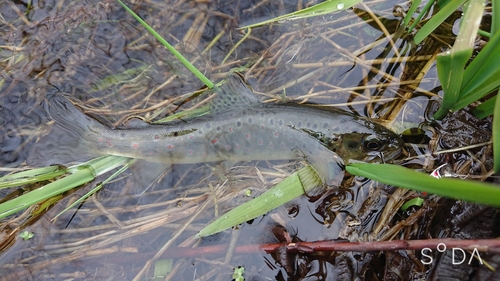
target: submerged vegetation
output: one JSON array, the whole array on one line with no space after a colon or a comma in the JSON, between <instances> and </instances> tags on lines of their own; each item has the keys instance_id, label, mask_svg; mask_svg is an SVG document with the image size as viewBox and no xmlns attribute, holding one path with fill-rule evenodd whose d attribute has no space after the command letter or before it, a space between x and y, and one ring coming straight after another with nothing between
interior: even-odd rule
<instances>
[{"instance_id":1,"label":"submerged vegetation","mask_svg":"<svg viewBox=\"0 0 500 281\"><path fill-rule=\"evenodd\" d=\"M231 69L241 72L267 102L308 102L337 106L354 113L377 119L405 137L407 154L391 165L349 164L343 184L328 191L315 203L291 203L259 220L274 225L271 237L260 241L250 233L260 225L242 226L249 234L233 229L231 240L234 244L242 234L252 243L262 243L344 238L351 241L430 238L438 228L457 224L455 218L439 219L438 210L462 209L464 213L485 214L487 223L474 226L485 230L481 234L458 232L443 237L485 237L494 212L488 207L442 199L439 195L499 207L499 188L496 184L474 182L471 178L499 182L492 175L500 169L500 105L495 92L500 85L498 56L499 24L495 2L452 0L403 6L367 1L326 1L318 4L288 3L285 10L296 9L285 16L284 6L263 1L249 6L236 0L233 6L218 2L189 4L174 0L166 11L176 17L167 16L161 4L154 1L137 3L129 10L141 24L152 24L147 28L173 55L166 52L114 2L48 8L2 4L0 10L15 10L20 18L2 17L2 35L10 34L1 45L4 70L1 82L3 106L0 117L19 127L4 134L15 140L17 132L23 142L11 151L4 137L4 171L12 172L0 179L0 188L10 188L11 193L0 202L4 238L0 243L7 265L1 269L12 276L27 274L8 270L11 258L30 241L51 230L28 232L42 216L71 225L76 232L88 232L88 238L69 235L65 242L48 241L47 252L58 257L45 261L42 254L21 261L31 271L43 271L74 260L88 260L95 263L102 257L108 257L114 265L113 254L130 250L132 263L141 268L125 274L138 280L146 277L162 278L185 274L186 265L181 258L173 265L168 248L194 245L193 236L216 217L220 218L197 235L204 237L260 216L305 193L302 178L314 176L315 172L296 163L258 163L252 166L244 165L225 170L217 165L171 168L160 179L150 180L148 171L161 168L123 157L107 156L72 165L41 168L18 172L30 145L47 131L34 129L42 123L13 122L8 113L26 110L9 105L8 100L25 92L31 103L41 104L49 85L80 99L83 110L116 127L132 115L148 121L162 122L210 113L202 84L210 88ZM308 265L324 259L301 256L310 251L302 249L295 264L286 250L277 247L273 256L278 267L267 269L268 274L285 274L298 279L309 274ZM425 266L400 254L387 252L384 276L388 278L399 270L409 277L427 272ZM320 221L321 228L311 226L313 235L290 220L303 218L311 206L318 215L306 216L305 221ZM445 162L452 168L439 176L469 179L438 179L425 176ZM227 270L227 277L262 274L245 265L246 271ZM136 238L154 240L144 249L125 246ZM351 261L348 253L330 256L329 264ZM236 262L228 255L221 266L240 265L246 260L236 257ZM372 178L381 182L426 193L393 188L352 175ZM289 195L267 205L271 193ZM400 206L418 197L424 199L402 211ZM276 11L276 18L258 22L269 10ZM326 265L320 275L341 276ZM218 271L199 267L206 279ZM179 58L199 80L195 79L177 63ZM392 269L389 260L397 260L403 268ZM329 226L331 233L320 234L323 225ZM116 270L98 276L123 274ZM30 79L43 82L23 86ZM370 210L380 210L374 221ZM377 269L370 268L371 274L381 276ZM360 275L346 266L352 277ZM366 260L377 260L367 252ZM359 269L370 265L359 261ZM20 193L11 187L24 186ZM81 34L90 41L81 43ZM462 222L470 220L471 215L465 215ZM65 16L56 16L60 8ZM105 223L91 224L104 218ZM40 41L47 36L50 42Z\"/></svg>"}]
</instances>

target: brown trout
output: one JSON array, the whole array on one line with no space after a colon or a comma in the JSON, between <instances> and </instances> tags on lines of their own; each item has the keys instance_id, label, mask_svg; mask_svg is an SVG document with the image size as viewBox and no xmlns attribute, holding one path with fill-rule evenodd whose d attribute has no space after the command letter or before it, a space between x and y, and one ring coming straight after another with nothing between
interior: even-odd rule
<instances>
[{"instance_id":1,"label":"brown trout","mask_svg":"<svg viewBox=\"0 0 500 281\"><path fill-rule=\"evenodd\" d=\"M156 162L176 164L199 163L225 160L236 161L259 160L305 160L311 163L326 184L336 178L344 165L352 161L388 161L401 154L402 140L393 132L373 122L336 109L294 104L267 104L261 103L241 78L235 74L229 74L224 85L214 90L217 95L211 103L209 115L157 125L128 129L111 129L82 113L69 100L59 95L55 95L49 99L49 113L56 123L70 133L77 136L77 143L66 144L76 152L90 152L95 155L114 155L140 159Z\"/></svg>"}]
</instances>

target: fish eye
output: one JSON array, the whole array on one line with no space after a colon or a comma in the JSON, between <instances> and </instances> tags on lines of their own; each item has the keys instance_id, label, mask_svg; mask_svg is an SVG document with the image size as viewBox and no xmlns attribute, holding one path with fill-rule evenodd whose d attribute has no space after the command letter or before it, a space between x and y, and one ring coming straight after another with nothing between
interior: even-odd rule
<instances>
[{"instance_id":1,"label":"fish eye","mask_svg":"<svg viewBox=\"0 0 500 281\"><path fill-rule=\"evenodd\" d=\"M378 138L371 136L369 136L365 138L363 144L366 149L372 151L377 151L382 148L383 144L381 140L377 139Z\"/></svg>"}]
</instances>

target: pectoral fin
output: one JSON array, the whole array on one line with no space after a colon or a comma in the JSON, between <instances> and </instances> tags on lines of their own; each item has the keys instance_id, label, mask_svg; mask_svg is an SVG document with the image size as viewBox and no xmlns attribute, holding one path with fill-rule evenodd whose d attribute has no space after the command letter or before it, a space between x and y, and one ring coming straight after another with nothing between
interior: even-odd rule
<instances>
[{"instance_id":1,"label":"pectoral fin","mask_svg":"<svg viewBox=\"0 0 500 281\"><path fill-rule=\"evenodd\" d=\"M328 186L332 186L339 187L342 181L344 174L344 164L342 159L335 153L325 148L310 155L304 155L310 165L311 168L314 172L316 179L312 176L308 176L307 174L298 174L303 184L305 194L309 197L316 197L322 194Z\"/></svg>"}]
</instances>

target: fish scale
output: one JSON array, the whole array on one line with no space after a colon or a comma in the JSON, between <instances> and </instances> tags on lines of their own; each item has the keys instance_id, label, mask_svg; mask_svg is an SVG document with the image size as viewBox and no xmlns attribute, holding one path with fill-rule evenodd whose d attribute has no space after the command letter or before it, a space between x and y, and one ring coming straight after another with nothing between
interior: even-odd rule
<instances>
[{"instance_id":1,"label":"fish scale","mask_svg":"<svg viewBox=\"0 0 500 281\"><path fill-rule=\"evenodd\" d=\"M339 168L351 161L371 161L377 158L387 162L400 154L403 141L390 130L368 120L330 108L292 104L268 104L260 103L253 93L239 76L230 73L223 85L213 91L217 94L210 107L211 114L185 120L179 120L161 125L149 125L145 127L126 129L110 129L82 113L68 100L60 95L54 95L49 101L49 113L59 126L76 136L75 152L82 151L90 152L96 155L114 155L142 159L155 162L178 164L199 163L225 160L238 161L261 160L306 160L313 165L325 182L333 179L339 174Z\"/></svg>"}]
</instances>

